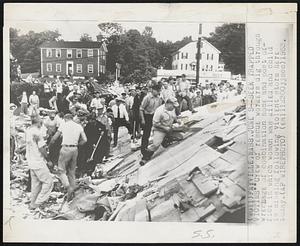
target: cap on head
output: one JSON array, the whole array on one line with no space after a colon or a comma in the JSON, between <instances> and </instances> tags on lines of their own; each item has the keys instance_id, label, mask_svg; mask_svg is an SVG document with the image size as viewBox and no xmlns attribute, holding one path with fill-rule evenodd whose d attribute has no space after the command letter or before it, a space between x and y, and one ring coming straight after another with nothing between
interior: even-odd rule
<instances>
[{"instance_id":1,"label":"cap on head","mask_svg":"<svg viewBox=\"0 0 300 246\"><path fill-rule=\"evenodd\" d=\"M181 77L183 78L186 78L186 75L184 74L183 73Z\"/></svg>"}]
</instances>

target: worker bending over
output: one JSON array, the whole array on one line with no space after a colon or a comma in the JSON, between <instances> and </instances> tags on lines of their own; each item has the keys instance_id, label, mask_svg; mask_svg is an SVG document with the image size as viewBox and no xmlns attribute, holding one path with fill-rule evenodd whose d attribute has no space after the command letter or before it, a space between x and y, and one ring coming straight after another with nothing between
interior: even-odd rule
<instances>
[{"instance_id":1,"label":"worker bending over","mask_svg":"<svg viewBox=\"0 0 300 246\"><path fill-rule=\"evenodd\" d=\"M174 123L178 123L177 118L175 111L175 107L178 107L179 105L176 98L173 97L168 99L164 104L157 108L154 114L153 119L153 143L150 147L145 150L141 163L141 165L145 165L145 161L150 160L151 157L161 144L165 147L165 142L167 138L171 138L182 139L182 136L177 131L173 131Z\"/></svg>"}]
</instances>

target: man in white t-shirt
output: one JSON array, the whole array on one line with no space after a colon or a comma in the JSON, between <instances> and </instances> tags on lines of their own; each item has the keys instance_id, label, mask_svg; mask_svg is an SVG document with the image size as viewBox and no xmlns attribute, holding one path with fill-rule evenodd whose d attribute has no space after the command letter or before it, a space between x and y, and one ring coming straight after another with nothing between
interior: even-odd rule
<instances>
[{"instance_id":1,"label":"man in white t-shirt","mask_svg":"<svg viewBox=\"0 0 300 246\"><path fill-rule=\"evenodd\" d=\"M96 109L101 107L102 105L101 101L102 101L100 97L100 93L98 91L97 93L96 91L95 96L92 100L90 106L91 110L95 112L96 112Z\"/></svg>"},{"instance_id":2,"label":"man in white t-shirt","mask_svg":"<svg viewBox=\"0 0 300 246\"><path fill-rule=\"evenodd\" d=\"M58 162L58 166L59 176L63 185L68 191L68 200L70 199L73 192L75 188L75 172L77 164L78 149L78 145L82 145L87 142L87 138L83 128L80 124L75 123L71 114L64 115L65 123L60 126L55 134L50 141L50 145L54 143L61 135L62 137L62 148L61 148Z\"/></svg>"},{"instance_id":3,"label":"man in white t-shirt","mask_svg":"<svg viewBox=\"0 0 300 246\"><path fill-rule=\"evenodd\" d=\"M31 178L31 199L30 208L34 209L38 207L48 200L53 187L53 180L47 165L52 166L52 164L49 160L47 153L46 147L46 143L43 137L43 134L41 130L42 122L40 118L37 116L32 118L32 126L26 130L26 157L29 166Z\"/></svg>"}]
</instances>

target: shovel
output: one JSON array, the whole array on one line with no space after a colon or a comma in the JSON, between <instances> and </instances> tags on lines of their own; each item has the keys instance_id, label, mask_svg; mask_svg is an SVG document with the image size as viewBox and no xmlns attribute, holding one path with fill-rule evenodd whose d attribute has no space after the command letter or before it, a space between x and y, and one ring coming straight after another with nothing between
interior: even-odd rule
<instances>
[{"instance_id":1,"label":"shovel","mask_svg":"<svg viewBox=\"0 0 300 246\"><path fill-rule=\"evenodd\" d=\"M97 148L99 144L101 139L102 139L103 133L104 132L101 132L97 142L90 157L87 161L87 163L89 163L93 161L94 155Z\"/></svg>"}]
</instances>

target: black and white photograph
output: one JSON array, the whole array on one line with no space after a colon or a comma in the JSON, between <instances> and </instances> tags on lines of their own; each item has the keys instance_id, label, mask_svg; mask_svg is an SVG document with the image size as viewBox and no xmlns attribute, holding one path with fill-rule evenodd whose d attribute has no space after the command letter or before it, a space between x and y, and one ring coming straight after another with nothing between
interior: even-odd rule
<instances>
[{"instance_id":1,"label":"black and white photograph","mask_svg":"<svg viewBox=\"0 0 300 246\"><path fill-rule=\"evenodd\" d=\"M238 23L201 23L197 24L139 23L69 23L61 22L49 27L38 24L17 26L9 28L11 75L10 87L11 133L11 196L12 208L24 218L66 220L185 222L213 222L245 223L245 203L247 176L246 169L247 140L244 84L245 80L245 25Z\"/></svg>"},{"instance_id":2,"label":"black and white photograph","mask_svg":"<svg viewBox=\"0 0 300 246\"><path fill-rule=\"evenodd\" d=\"M5 144L4 187L6 238L22 238L26 241L52 241L49 236L39 233L27 233L26 225L42 225L36 230L58 228L53 241L64 242L65 235L73 242L140 242L147 238L154 242L161 232L165 242L179 242L223 241L254 241L267 238L288 238L275 225L267 227L264 223L281 223L289 221L293 198L289 184L293 185L293 173L288 173L287 154L293 147L288 141L288 126L294 122L293 113L287 105L295 99L287 94L294 92L291 84L295 78L291 73L293 54L294 27L292 19L277 25L271 23L255 24L263 19L269 12L260 5L236 5L236 17L229 16L235 9L233 5L199 4L88 4L67 4L10 4L6 6L4 46L5 93L4 98L5 132L7 140ZM80 228L86 229L87 234L79 234ZM113 240L113 233L118 234L119 240ZM97 234L97 225L104 235ZM279 4L273 8L281 13ZM144 234L153 231L153 237ZM204 7L197 10L191 6Z\"/></svg>"}]
</instances>

